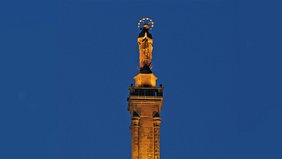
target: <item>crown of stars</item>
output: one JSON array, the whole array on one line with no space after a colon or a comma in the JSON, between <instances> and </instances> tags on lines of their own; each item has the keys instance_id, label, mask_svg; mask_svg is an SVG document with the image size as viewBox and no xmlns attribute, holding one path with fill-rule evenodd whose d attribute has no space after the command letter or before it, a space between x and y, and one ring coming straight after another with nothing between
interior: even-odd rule
<instances>
[{"instance_id":1,"label":"crown of stars","mask_svg":"<svg viewBox=\"0 0 282 159\"><path fill-rule=\"evenodd\" d=\"M143 18L139 20L138 24L138 28L141 30L145 24L149 25L149 29L152 30L154 26L154 23L152 19L150 18Z\"/></svg>"}]
</instances>

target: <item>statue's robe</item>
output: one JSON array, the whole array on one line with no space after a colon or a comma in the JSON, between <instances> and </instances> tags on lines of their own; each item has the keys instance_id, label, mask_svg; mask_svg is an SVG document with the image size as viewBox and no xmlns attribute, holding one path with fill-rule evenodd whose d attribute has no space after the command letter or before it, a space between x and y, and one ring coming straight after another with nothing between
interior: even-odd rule
<instances>
[{"instance_id":1,"label":"statue's robe","mask_svg":"<svg viewBox=\"0 0 282 159\"><path fill-rule=\"evenodd\" d=\"M151 67L152 55L153 48L152 44L153 44L152 36L148 31L148 29L144 28L143 28L138 37L139 52L139 56L140 68L141 69L146 65Z\"/></svg>"}]
</instances>

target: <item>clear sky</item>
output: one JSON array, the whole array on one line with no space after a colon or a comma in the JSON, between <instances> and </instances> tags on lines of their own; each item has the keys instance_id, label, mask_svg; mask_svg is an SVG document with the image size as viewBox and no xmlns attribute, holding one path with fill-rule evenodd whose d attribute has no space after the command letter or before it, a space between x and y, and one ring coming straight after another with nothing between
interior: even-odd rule
<instances>
[{"instance_id":1,"label":"clear sky","mask_svg":"<svg viewBox=\"0 0 282 159\"><path fill-rule=\"evenodd\" d=\"M282 82L281 14L281 1L241 0L188 0L184 1L154 0L48 0L44 1L32 0L0 1L0 159L130 159L130 134L129 130L130 116L127 111L128 86L133 82L133 76L137 74L138 56L137 38L139 31L137 27L138 20L143 17L151 17L156 25L152 32L154 40L153 71L159 78L158 82L165 86L165 100L162 114L163 120L161 128L161 159L282 159L282 137Z\"/></svg>"}]
</instances>

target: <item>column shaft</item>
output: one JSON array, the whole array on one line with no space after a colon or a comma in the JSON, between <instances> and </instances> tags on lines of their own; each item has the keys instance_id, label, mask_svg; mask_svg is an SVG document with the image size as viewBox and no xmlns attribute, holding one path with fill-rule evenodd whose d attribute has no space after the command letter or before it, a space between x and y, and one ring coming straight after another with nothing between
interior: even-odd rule
<instances>
[{"instance_id":1,"label":"column shaft","mask_svg":"<svg viewBox=\"0 0 282 159\"><path fill-rule=\"evenodd\" d=\"M132 150L132 159L139 159L139 126L133 125L131 127L130 125L131 132Z\"/></svg>"}]
</instances>

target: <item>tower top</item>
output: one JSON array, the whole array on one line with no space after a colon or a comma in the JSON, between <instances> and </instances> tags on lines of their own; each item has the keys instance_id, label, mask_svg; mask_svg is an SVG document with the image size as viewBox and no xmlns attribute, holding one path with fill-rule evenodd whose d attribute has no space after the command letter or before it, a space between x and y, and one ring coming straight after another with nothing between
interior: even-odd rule
<instances>
[{"instance_id":1,"label":"tower top","mask_svg":"<svg viewBox=\"0 0 282 159\"><path fill-rule=\"evenodd\" d=\"M163 99L163 89L162 85L157 86L157 78L151 71L152 67L151 62L152 64L153 41L152 36L149 32L154 27L154 23L152 19L148 18L142 18L138 24L138 28L141 30L138 36L137 40L139 48L139 72L134 78L135 84L131 84L129 88L129 97L127 98L128 104L128 112L132 115L130 128L131 130L131 149L132 154L131 159L160 159L160 128L161 120L160 113L162 109Z\"/></svg>"}]
</instances>

